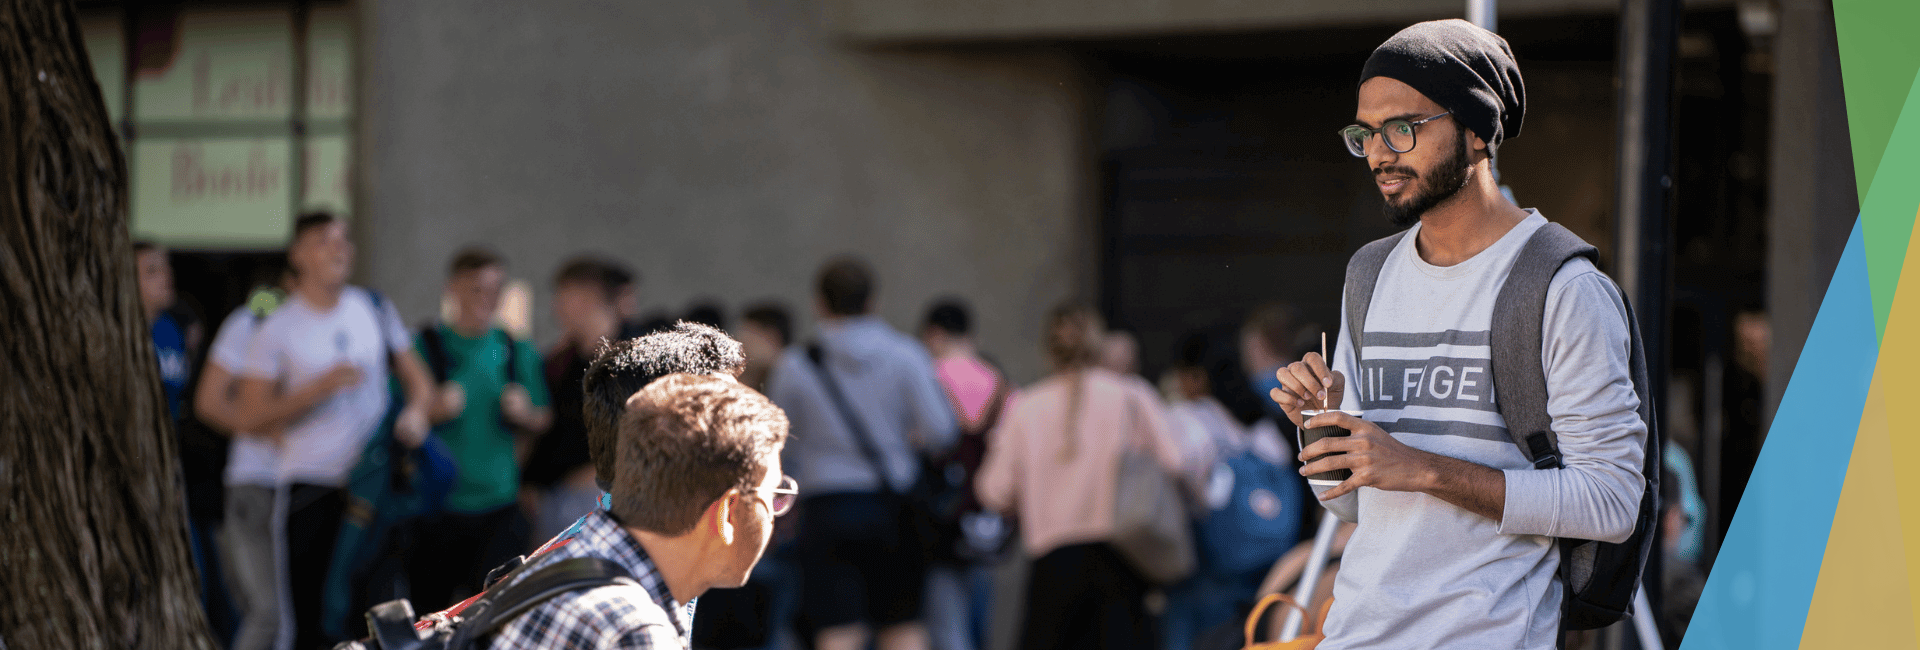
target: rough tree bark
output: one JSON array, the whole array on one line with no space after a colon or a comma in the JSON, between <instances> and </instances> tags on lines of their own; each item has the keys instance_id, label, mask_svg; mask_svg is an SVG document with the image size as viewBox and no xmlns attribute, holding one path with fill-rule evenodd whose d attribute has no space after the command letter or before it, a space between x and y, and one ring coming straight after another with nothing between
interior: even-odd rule
<instances>
[{"instance_id":1,"label":"rough tree bark","mask_svg":"<svg viewBox=\"0 0 1920 650\"><path fill-rule=\"evenodd\" d=\"M89 63L74 9L68 1L0 0L0 191L0 386L0 582L0 648L211 648L199 604L175 453L151 342L138 299L127 221L127 169Z\"/></svg>"}]
</instances>

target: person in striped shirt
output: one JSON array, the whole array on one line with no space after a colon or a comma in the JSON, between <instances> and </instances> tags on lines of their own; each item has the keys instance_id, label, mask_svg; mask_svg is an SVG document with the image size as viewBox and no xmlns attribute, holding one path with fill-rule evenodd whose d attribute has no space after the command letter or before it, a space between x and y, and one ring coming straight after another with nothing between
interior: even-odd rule
<instances>
[{"instance_id":1,"label":"person in striped shirt","mask_svg":"<svg viewBox=\"0 0 1920 650\"><path fill-rule=\"evenodd\" d=\"M1387 254L1367 305L1348 306L1364 316L1355 338L1345 313L1332 360L1314 354L1279 371L1272 397L1297 426L1346 428L1351 435L1318 440L1299 453L1305 475L1347 468L1352 477L1314 490L1330 512L1358 525L1346 550L1320 650L1359 648L1508 648L1550 650L1558 643L1562 597L1556 537L1620 543L1633 533L1645 482L1642 473L1647 434L1630 374L1630 331L1624 303L1615 284L1583 257L1562 264L1548 285L1543 314L1496 313L1495 302L1522 248L1548 221L1539 211L1519 208L1492 177L1491 156L1504 139L1519 135L1525 92L1511 49L1501 37L1462 20L1417 23L1378 47L1361 74L1356 123L1340 131L1351 154L1366 159L1394 224L1407 229ZM1564 466L1538 470L1511 438L1497 402L1491 344L1518 319L1541 318L1545 405ZM1303 419L1301 410L1325 403L1362 416L1334 411Z\"/></svg>"}]
</instances>

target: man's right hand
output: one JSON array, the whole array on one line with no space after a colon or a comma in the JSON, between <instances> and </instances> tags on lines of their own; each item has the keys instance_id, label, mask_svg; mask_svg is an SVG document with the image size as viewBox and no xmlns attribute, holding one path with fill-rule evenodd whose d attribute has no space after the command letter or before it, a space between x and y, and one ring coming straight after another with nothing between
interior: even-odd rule
<instances>
[{"instance_id":1,"label":"man's right hand","mask_svg":"<svg viewBox=\"0 0 1920 650\"><path fill-rule=\"evenodd\" d=\"M448 380L437 387L428 411L429 421L434 424L442 423L460 417L466 405L464 387L456 381Z\"/></svg>"},{"instance_id":2,"label":"man's right hand","mask_svg":"<svg viewBox=\"0 0 1920 650\"><path fill-rule=\"evenodd\" d=\"M347 363L341 363L336 365L319 379L320 387L323 395L332 395L359 384L362 379L362 374L358 367Z\"/></svg>"},{"instance_id":3,"label":"man's right hand","mask_svg":"<svg viewBox=\"0 0 1920 650\"><path fill-rule=\"evenodd\" d=\"M284 442L284 425L279 423L275 423L262 428L259 432L246 434L248 435L267 442L276 448L280 448Z\"/></svg>"},{"instance_id":4,"label":"man's right hand","mask_svg":"<svg viewBox=\"0 0 1920 650\"><path fill-rule=\"evenodd\" d=\"M1318 353L1308 352L1301 361L1279 368L1275 375L1283 387L1271 390L1269 395L1283 410L1296 427L1303 425L1302 410L1322 408L1323 404L1328 408L1338 408L1342 401L1345 383L1343 375L1328 368L1324 359Z\"/></svg>"}]
</instances>

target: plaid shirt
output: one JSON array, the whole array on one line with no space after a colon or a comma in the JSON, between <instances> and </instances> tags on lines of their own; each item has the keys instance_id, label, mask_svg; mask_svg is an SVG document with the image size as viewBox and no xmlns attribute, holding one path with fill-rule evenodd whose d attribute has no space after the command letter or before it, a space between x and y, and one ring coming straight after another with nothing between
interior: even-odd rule
<instances>
[{"instance_id":1,"label":"plaid shirt","mask_svg":"<svg viewBox=\"0 0 1920 650\"><path fill-rule=\"evenodd\" d=\"M499 629L483 646L495 650L514 650L546 648L687 650L690 646L692 604L682 605L674 601L658 569L643 548L604 511L596 511L585 518L577 536L564 545L538 556L522 577L550 563L578 557L597 557L610 560L626 569L640 587L616 585L562 594L534 607Z\"/></svg>"},{"instance_id":2,"label":"plaid shirt","mask_svg":"<svg viewBox=\"0 0 1920 650\"><path fill-rule=\"evenodd\" d=\"M465 610L486 594L482 593L474 595L439 612L420 618L415 624L416 630L427 630L463 614ZM585 524L591 513L587 516L583 516L572 525L527 556L526 561L530 562L538 560L540 556L565 545L576 537ZM611 507L610 494L603 492L598 505L599 511L608 511Z\"/></svg>"}]
</instances>

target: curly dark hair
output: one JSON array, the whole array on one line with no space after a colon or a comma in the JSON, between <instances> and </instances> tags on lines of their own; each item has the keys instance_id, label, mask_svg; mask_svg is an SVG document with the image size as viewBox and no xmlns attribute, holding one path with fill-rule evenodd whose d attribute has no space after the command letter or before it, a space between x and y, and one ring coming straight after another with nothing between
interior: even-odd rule
<instances>
[{"instance_id":1,"label":"curly dark hair","mask_svg":"<svg viewBox=\"0 0 1920 650\"><path fill-rule=\"evenodd\" d=\"M732 490L752 490L757 477L767 470L768 458L777 456L786 439L789 423L783 411L764 396L736 382L706 374L673 373L657 380L634 395L620 423L617 452L619 473L613 489L612 513L622 524L666 536L681 536L694 528L709 505Z\"/></svg>"},{"instance_id":2,"label":"curly dark hair","mask_svg":"<svg viewBox=\"0 0 1920 650\"><path fill-rule=\"evenodd\" d=\"M595 466L598 481L603 489L609 489L613 482L617 456L614 452L620 416L629 398L659 378L673 373L739 375L744 369L745 360L741 344L724 332L709 326L683 321L665 330L605 345L597 352L582 381L585 397L584 414L589 455Z\"/></svg>"}]
</instances>

